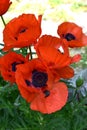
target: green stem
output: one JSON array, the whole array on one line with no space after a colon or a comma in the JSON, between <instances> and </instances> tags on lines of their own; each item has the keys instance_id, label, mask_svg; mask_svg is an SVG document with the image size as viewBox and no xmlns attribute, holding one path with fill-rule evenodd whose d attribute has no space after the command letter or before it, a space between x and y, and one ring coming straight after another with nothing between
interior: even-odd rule
<instances>
[{"instance_id":1,"label":"green stem","mask_svg":"<svg viewBox=\"0 0 87 130\"><path fill-rule=\"evenodd\" d=\"M4 19L2 15L1 18L1 19L5 27L6 24Z\"/></svg>"},{"instance_id":2,"label":"green stem","mask_svg":"<svg viewBox=\"0 0 87 130\"><path fill-rule=\"evenodd\" d=\"M33 59L31 47L29 46L30 55L30 59Z\"/></svg>"},{"instance_id":3,"label":"green stem","mask_svg":"<svg viewBox=\"0 0 87 130\"><path fill-rule=\"evenodd\" d=\"M4 44L0 43L1 46L4 46Z\"/></svg>"}]
</instances>

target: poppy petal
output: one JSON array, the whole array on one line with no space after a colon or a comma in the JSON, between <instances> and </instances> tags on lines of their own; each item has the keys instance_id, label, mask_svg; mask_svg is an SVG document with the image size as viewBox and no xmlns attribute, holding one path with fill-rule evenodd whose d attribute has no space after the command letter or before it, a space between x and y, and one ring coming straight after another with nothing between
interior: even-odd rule
<instances>
[{"instance_id":1,"label":"poppy petal","mask_svg":"<svg viewBox=\"0 0 87 130\"><path fill-rule=\"evenodd\" d=\"M23 98L27 100L27 102L31 102L35 97L35 93L32 93L28 91L25 89L21 89L23 87L21 87L19 85L18 90L19 88L20 94L21 94ZM20 89L22 90L20 92Z\"/></svg>"},{"instance_id":2,"label":"poppy petal","mask_svg":"<svg viewBox=\"0 0 87 130\"><path fill-rule=\"evenodd\" d=\"M58 73L58 75L62 78L69 79L67 78L72 78L74 75L74 71L71 67L67 66L65 67L60 69L56 69L56 73Z\"/></svg>"},{"instance_id":3,"label":"poppy petal","mask_svg":"<svg viewBox=\"0 0 87 130\"><path fill-rule=\"evenodd\" d=\"M49 114L55 112L59 110L66 104L68 95L68 90L65 84L61 82L60 82L58 83L57 83L53 85L53 88L54 89L50 90L50 95L47 97L45 97L43 93L40 93L37 97L36 95L35 99L31 102L30 107L32 110L40 111L42 113Z\"/></svg>"},{"instance_id":4,"label":"poppy petal","mask_svg":"<svg viewBox=\"0 0 87 130\"><path fill-rule=\"evenodd\" d=\"M81 55L80 54L76 54L76 55L72 57L71 63L79 62L81 59Z\"/></svg>"},{"instance_id":5,"label":"poppy petal","mask_svg":"<svg viewBox=\"0 0 87 130\"><path fill-rule=\"evenodd\" d=\"M41 62L46 62L49 67L52 68L61 68L65 66L70 64L71 60L71 58L69 57L66 56L68 55L64 55L57 50L57 49L50 47L49 48L43 47L39 47L38 49L38 53L37 51L38 57L43 61Z\"/></svg>"}]
</instances>

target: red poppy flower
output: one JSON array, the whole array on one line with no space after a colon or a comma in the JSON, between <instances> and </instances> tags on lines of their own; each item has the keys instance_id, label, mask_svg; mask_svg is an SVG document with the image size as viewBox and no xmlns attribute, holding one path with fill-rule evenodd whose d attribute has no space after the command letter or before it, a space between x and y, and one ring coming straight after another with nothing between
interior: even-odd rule
<instances>
[{"instance_id":1,"label":"red poppy flower","mask_svg":"<svg viewBox=\"0 0 87 130\"><path fill-rule=\"evenodd\" d=\"M74 23L70 22L64 22L58 26L57 32L61 38L65 38L68 42L69 47L73 48L74 47L79 47L86 46L87 44L87 36L83 33L82 28Z\"/></svg>"},{"instance_id":2,"label":"red poppy flower","mask_svg":"<svg viewBox=\"0 0 87 130\"><path fill-rule=\"evenodd\" d=\"M57 69L67 66L76 61L76 57L77 56L71 57L70 58L69 51L67 44L67 41L64 39L59 39L59 38L48 35L45 35L41 37L35 47L37 54L40 59L41 60L47 64L50 68L54 68ZM77 60L78 62L79 57L78 55ZM74 59L74 57L75 59L74 61Z\"/></svg>"},{"instance_id":3,"label":"red poppy flower","mask_svg":"<svg viewBox=\"0 0 87 130\"><path fill-rule=\"evenodd\" d=\"M54 76L49 69L45 66L44 65L39 59L34 59L30 61L29 62L19 66L17 66L16 77L16 82L18 86L20 92L23 98L25 98L30 104L31 109L42 112L43 113L47 113L49 114L58 110L59 110L66 104L68 95L68 91L66 85L63 83L57 82L59 83L54 83Z\"/></svg>"},{"instance_id":4,"label":"red poppy flower","mask_svg":"<svg viewBox=\"0 0 87 130\"><path fill-rule=\"evenodd\" d=\"M17 65L22 64L28 61L28 59L24 57L20 54L18 54L15 52L8 52L10 53L3 55L5 56L0 57L0 68L1 74L5 81L6 80L11 82L11 83L15 82L15 74Z\"/></svg>"},{"instance_id":5,"label":"red poppy flower","mask_svg":"<svg viewBox=\"0 0 87 130\"><path fill-rule=\"evenodd\" d=\"M36 18L34 14L23 14L21 15L17 18L12 19L6 26L3 32L3 40L5 44L4 48L2 49L5 51L6 51L12 48L19 48L28 46L32 44L37 40L41 33L41 20L42 16L40 14L38 17L38 21Z\"/></svg>"},{"instance_id":6,"label":"red poppy flower","mask_svg":"<svg viewBox=\"0 0 87 130\"><path fill-rule=\"evenodd\" d=\"M0 0L0 16L6 13L9 7L12 3L10 0Z\"/></svg>"}]
</instances>

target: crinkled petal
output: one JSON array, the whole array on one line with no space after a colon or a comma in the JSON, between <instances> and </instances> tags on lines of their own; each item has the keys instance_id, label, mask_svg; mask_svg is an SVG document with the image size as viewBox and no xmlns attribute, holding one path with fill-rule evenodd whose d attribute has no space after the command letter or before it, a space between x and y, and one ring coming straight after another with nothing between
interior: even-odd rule
<instances>
[{"instance_id":1,"label":"crinkled petal","mask_svg":"<svg viewBox=\"0 0 87 130\"><path fill-rule=\"evenodd\" d=\"M18 48L25 47L31 45L35 42L36 42L39 37L41 33L41 15L37 17L39 18L37 20L34 14L23 14L18 17L13 19L7 23L3 31L3 40L5 44L4 49L3 47L3 51L7 51L12 48Z\"/></svg>"},{"instance_id":2,"label":"crinkled petal","mask_svg":"<svg viewBox=\"0 0 87 130\"><path fill-rule=\"evenodd\" d=\"M67 66L66 67L59 69L56 70L56 74L57 72L58 74L61 78L69 79L67 78L72 78L74 75L74 71L71 67Z\"/></svg>"},{"instance_id":3,"label":"crinkled petal","mask_svg":"<svg viewBox=\"0 0 87 130\"><path fill-rule=\"evenodd\" d=\"M60 68L70 64L71 60L71 58L66 55L65 55L61 53L57 50L51 47L47 48L43 46L41 48L40 46L37 53L40 60L41 59L44 63L45 61L47 65L51 68Z\"/></svg>"},{"instance_id":4,"label":"crinkled petal","mask_svg":"<svg viewBox=\"0 0 87 130\"><path fill-rule=\"evenodd\" d=\"M61 109L62 109L62 107L66 104L68 95L68 90L65 84L61 82L59 83L57 83L53 85L53 89L50 90L50 95L47 97L45 97L43 93L41 93L37 96L35 98L31 103L30 108L31 106L31 109L38 111L40 111L42 113L49 114L57 111Z\"/></svg>"}]
</instances>

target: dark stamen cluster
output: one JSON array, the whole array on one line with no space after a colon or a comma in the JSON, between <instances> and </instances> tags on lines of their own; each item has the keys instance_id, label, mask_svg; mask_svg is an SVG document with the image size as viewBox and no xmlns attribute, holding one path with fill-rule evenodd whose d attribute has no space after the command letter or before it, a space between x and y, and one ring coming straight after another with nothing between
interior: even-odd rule
<instances>
[{"instance_id":1,"label":"dark stamen cluster","mask_svg":"<svg viewBox=\"0 0 87 130\"><path fill-rule=\"evenodd\" d=\"M70 33L68 33L63 37L68 41L75 40L76 39L74 35Z\"/></svg>"},{"instance_id":2,"label":"dark stamen cluster","mask_svg":"<svg viewBox=\"0 0 87 130\"><path fill-rule=\"evenodd\" d=\"M50 95L50 91L48 90L46 90L43 92L46 98L47 97Z\"/></svg>"},{"instance_id":3,"label":"dark stamen cluster","mask_svg":"<svg viewBox=\"0 0 87 130\"><path fill-rule=\"evenodd\" d=\"M30 87L31 83L29 80L25 80L25 81L28 87L29 85Z\"/></svg>"},{"instance_id":4,"label":"dark stamen cluster","mask_svg":"<svg viewBox=\"0 0 87 130\"><path fill-rule=\"evenodd\" d=\"M20 33L24 33L26 30L26 28L25 28L21 30Z\"/></svg>"},{"instance_id":5,"label":"dark stamen cluster","mask_svg":"<svg viewBox=\"0 0 87 130\"><path fill-rule=\"evenodd\" d=\"M27 28L22 28L19 32L17 36L14 37L16 41L17 39L18 41L18 37L20 33L22 33L26 32Z\"/></svg>"},{"instance_id":6,"label":"dark stamen cluster","mask_svg":"<svg viewBox=\"0 0 87 130\"><path fill-rule=\"evenodd\" d=\"M48 79L48 77L47 73L39 71L36 71L36 70L32 72L32 84L36 87L42 87L46 86L46 83Z\"/></svg>"}]
</instances>

